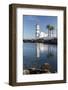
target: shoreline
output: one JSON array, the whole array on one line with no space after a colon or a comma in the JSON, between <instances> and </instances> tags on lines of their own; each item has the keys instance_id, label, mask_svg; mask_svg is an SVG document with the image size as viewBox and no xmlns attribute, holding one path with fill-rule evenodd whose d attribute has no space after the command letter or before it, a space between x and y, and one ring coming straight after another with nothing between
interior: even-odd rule
<instances>
[{"instance_id":1,"label":"shoreline","mask_svg":"<svg viewBox=\"0 0 68 90\"><path fill-rule=\"evenodd\" d=\"M37 43L50 44L57 45L57 39L55 38L53 39L46 40L40 39L35 40L35 39L30 40L26 39L22 41L25 43Z\"/></svg>"}]
</instances>

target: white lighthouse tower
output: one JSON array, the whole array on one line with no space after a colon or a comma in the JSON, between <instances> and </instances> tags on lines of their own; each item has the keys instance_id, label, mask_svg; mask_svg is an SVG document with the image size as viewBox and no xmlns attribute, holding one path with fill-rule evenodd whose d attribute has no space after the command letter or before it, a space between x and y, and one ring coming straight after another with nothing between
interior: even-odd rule
<instances>
[{"instance_id":1,"label":"white lighthouse tower","mask_svg":"<svg viewBox=\"0 0 68 90\"><path fill-rule=\"evenodd\" d=\"M40 35L40 25L38 24L36 24L36 39L39 39Z\"/></svg>"}]
</instances>

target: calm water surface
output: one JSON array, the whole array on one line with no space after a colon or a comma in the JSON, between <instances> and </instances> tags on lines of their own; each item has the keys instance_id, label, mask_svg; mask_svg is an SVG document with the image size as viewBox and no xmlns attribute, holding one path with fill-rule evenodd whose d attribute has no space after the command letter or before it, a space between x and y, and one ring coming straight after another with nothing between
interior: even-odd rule
<instances>
[{"instance_id":1,"label":"calm water surface","mask_svg":"<svg viewBox=\"0 0 68 90\"><path fill-rule=\"evenodd\" d=\"M57 73L57 45L51 45L40 43L24 43L23 48L23 69L28 69L33 68L40 69L41 67L44 63L48 63L51 67L51 72L55 73L56 71Z\"/></svg>"}]
</instances>

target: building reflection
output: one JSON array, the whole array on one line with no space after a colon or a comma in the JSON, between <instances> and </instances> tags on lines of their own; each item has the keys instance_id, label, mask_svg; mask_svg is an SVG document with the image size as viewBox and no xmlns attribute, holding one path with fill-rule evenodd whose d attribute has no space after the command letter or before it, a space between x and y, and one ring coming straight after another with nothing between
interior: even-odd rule
<instances>
[{"instance_id":1,"label":"building reflection","mask_svg":"<svg viewBox=\"0 0 68 90\"><path fill-rule=\"evenodd\" d=\"M37 43L36 48L36 53L38 55L36 55L38 59L40 56L40 45L41 44Z\"/></svg>"},{"instance_id":2,"label":"building reflection","mask_svg":"<svg viewBox=\"0 0 68 90\"><path fill-rule=\"evenodd\" d=\"M42 43L36 43L36 54L38 55L36 55L38 59L40 57L40 53L42 53L48 51L48 45L46 45Z\"/></svg>"}]
</instances>

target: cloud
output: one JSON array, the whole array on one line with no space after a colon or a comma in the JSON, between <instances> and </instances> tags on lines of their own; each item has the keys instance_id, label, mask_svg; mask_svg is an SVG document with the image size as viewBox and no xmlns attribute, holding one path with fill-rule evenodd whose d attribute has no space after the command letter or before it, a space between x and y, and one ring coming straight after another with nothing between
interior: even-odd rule
<instances>
[{"instance_id":1,"label":"cloud","mask_svg":"<svg viewBox=\"0 0 68 90\"><path fill-rule=\"evenodd\" d=\"M40 38L47 37L49 35L47 33L41 32L40 34Z\"/></svg>"}]
</instances>

